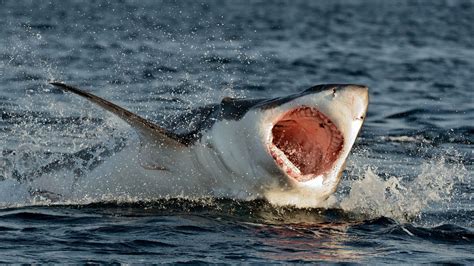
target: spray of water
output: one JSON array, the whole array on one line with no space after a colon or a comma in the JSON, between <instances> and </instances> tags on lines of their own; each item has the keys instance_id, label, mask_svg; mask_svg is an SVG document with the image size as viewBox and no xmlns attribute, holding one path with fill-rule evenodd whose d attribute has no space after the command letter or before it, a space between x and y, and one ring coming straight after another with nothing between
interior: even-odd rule
<instances>
[{"instance_id":1,"label":"spray of water","mask_svg":"<svg viewBox=\"0 0 474 266\"><path fill-rule=\"evenodd\" d=\"M350 192L337 203L343 210L361 214L371 218L383 216L392 218L401 222L408 222L420 217L424 212L449 208L451 201L458 192L455 188L455 184L462 183L467 175L467 170L461 162L447 162L444 157L439 157L427 162L421 163L419 173L412 179L393 176L384 178L377 174L373 167L367 167L361 177L350 184Z\"/></svg>"}]
</instances>

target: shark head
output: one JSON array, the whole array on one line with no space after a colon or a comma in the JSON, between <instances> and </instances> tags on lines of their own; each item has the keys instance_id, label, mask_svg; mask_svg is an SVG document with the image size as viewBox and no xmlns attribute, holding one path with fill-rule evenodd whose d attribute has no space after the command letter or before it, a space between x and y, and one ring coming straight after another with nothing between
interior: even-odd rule
<instances>
[{"instance_id":1,"label":"shark head","mask_svg":"<svg viewBox=\"0 0 474 266\"><path fill-rule=\"evenodd\" d=\"M324 85L310 88L302 93L288 98L280 105L281 99L265 104L259 108L263 109L261 128L266 148L280 170L286 174L290 180L298 184L314 183L319 181L335 180L342 172L344 163L355 140L365 118L368 104L368 89L362 86L354 85Z\"/></svg>"},{"instance_id":2,"label":"shark head","mask_svg":"<svg viewBox=\"0 0 474 266\"><path fill-rule=\"evenodd\" d=\"M218 142L216 146L222 146L220 153L233 172L250 172L262 189L262 194L273 203L301 205L302 199L310 199L307 205L313 206L327 199L336 189L341 177L347 158L360 130L366 115L368 104L368 88L360 85L344 85L330 84L314 86L300 93L278 98L264 100L254 105L236 122L229 121L223 125L214 125L214 130L220 131L211 137ZM238 158L245 158L247 164L232 162Z\"/></svg>"}]
</instances>

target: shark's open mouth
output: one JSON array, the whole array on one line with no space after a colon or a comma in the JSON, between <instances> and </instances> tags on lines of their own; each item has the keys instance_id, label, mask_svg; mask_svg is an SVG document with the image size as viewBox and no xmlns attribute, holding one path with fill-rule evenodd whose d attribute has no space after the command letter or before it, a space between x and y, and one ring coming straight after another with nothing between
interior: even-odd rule
<instances>
[{"instance_id":1,"label":"shark's open mouth","mask_svg":"<svg viewBox=\"0 0 474 266\"><path fill-rule=\"evenodd\" d=\"M342 149L344 141L341 133L331 120L321 112L314 108L304 106L289 111L274 124L272 130L272 140L269 144L269 149L272 156L283 171L298 181L307 181L316 177L330 170Z\"/></svg>"}]
</instances>

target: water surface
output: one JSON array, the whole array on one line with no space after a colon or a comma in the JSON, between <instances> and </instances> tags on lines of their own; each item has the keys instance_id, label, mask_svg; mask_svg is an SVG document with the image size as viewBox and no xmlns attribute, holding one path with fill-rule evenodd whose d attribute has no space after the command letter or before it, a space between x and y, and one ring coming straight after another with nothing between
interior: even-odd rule
<instances>
[{"instance_id":1,"label":"water surface","mask_svg":"<svg viewBox=\"0 0 474 266\"><path fill-rule=\"evenodd\" d=\"M472 25L473 1L404 1L388 2L362 1L274 1L208 1L204 2L136 1L86 3L73 1L57 3L29 1L0 1L0 103L0 262L40 262L73 263L98 262L261 262L474 263L473 193L472 189L474 113L474 29ZM48 79L63 80L87 89L160 124L191 108L220 101L224 97L274 97L296 92L320 83L355 83L369 85L371 99L368 116L335 196L331 198L327 209L306 209L275 207L263 201L246 202L229 199L154 199L121 198L87 199L76 202L51 200L55 196L29 195L31 180L49 174L85 178L91 165L100 161L130 142L134 132L113 116L72 95L62 93L47 84ZM59 159L66 163L54 168L44 167ZM83 149L94 152L80 156Z\"/></svg>"}]
</instances>

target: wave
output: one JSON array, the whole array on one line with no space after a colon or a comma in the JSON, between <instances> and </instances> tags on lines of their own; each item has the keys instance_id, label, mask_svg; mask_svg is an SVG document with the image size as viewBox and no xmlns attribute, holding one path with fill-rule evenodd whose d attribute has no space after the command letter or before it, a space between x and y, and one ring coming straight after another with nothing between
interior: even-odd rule
<instances>
[{"instance_id":1,"label":"wave","mask_svg":"<svg viewBox=\"0 0 474 266\"><path fill-rule=\"evenodd\" d=\"M328 234L332 236L338 233L353 235L363 235L367 233L379 235L384 239L405 239L410 242L419 239L427 240L434 243L456 244L461 245L474 243L474 232L470 228L448 223L434 226L422 226L412 223L400 222L391 218L383 216L369 219L354 212L337 209L282 207L274 206L263 200L244 201L225 199L206 198L198 199L172 198L146 201L108 201L92 203L82 205L61 203L48 206L31 206L0 209L0 217L4 223L0 231L14 231L22 229L11 225L27 223L29 227L46 223L53 224L98 224L88 229L92 235L123 233L142 229L120 224L106 223L106 217L126 217L146 220L143 226L154 221L161 221L167 217L184 215L196 217L207 217L205 219L225 221L243 226L258 227L262 225L270 226L279 230L292 230L304 234L316 231L320 234ZM185 233L207 233L216 231L201 221L192 225L170 225L169 231ZM147 245L152 243L137 241L136 245Z\"/></svg>"}]
</instances>

